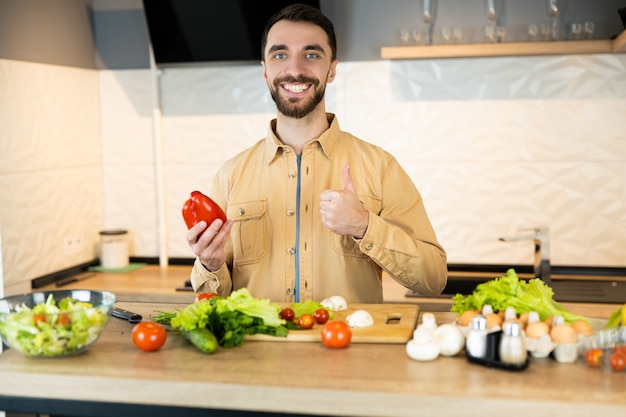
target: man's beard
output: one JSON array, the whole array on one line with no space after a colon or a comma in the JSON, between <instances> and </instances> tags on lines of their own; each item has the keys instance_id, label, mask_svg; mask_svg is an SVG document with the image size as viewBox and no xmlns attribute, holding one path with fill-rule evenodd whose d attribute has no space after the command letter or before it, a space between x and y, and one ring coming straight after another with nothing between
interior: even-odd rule
<instances>
[{"instance_id":1,"label":"man's beard","mask_svg":"<svg viewBox=\"0 0 626 417\"><path fill-rule=\"evenodd\" d=\"M311 113L324 98L325 91L325 87L319 90L317 88L319 84L318 80L302 77L298 78L288 78L278 79L274 81L273 86L274 88L270 90L271 96L275 103L279 112L287 117L299 119L304 117ZM299 105L300 99L286 98L288 99L281 98L279 94L280 84L285 82L300 83L310 83L312 88L314 89L314 94L310 100Z\"/></svg>"}]
</instances>

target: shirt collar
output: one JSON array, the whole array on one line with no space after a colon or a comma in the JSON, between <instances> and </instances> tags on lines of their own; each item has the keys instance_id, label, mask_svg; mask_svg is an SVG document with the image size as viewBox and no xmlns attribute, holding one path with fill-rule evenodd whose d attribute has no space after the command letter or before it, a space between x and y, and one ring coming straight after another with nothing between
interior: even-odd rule
<instances>
[{"instance_id":1,"label":"shirt collar","mask_svg":"<svg viewBox=\"0 0 626 417\"><path fill-rule=\"evenodd\" d=\"M318 142L324 154L330 159L339 140L340 132L339 123L336 116L332 113L326 113L327 118L330 123L330 127L317 138L310 142ZM276 119L273 119L270 123L265 141L266 155L266 163L269 164L282 152L293 152L293 149L282 143L275 133Z\"/></svg>"}]
</instances>

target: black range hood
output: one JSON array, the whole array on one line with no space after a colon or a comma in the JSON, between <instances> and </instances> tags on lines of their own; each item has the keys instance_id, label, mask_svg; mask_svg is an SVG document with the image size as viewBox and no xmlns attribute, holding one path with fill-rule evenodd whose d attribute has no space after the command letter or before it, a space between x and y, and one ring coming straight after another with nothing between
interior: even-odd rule
<instances>
[{"instance_id":1,"label":"black range hood","mask_svg":"<svg viewBox=\"0 0 626 417\"><path fill-rule=\"evenodd\" d=\"M259 63L261 58L261 36L268 19L279 10L292 3L305 3L320 9L319 0L290 1L280 0L143 0L145 14L156 64L173 64L207 62L250 62Z\"/></svg>"}]
</instances>

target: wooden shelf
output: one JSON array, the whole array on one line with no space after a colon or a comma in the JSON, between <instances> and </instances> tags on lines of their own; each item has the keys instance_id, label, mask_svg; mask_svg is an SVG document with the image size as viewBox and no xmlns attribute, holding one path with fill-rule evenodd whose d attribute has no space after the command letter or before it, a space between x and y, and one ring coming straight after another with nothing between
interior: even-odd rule
<instances>
[{"instance_id":1,"label":"wooden shelf","mask_svg":"<svg viewBox=\"0 0 626 417\"><path fill-rule=\"evenodd\" d=\"M515 42L505 43L471 44L422 45L386 47L381 47L381 58L390 60L401 59L451 58L468 57L528 56L535 55L593 54L602 53L626 53L626 30L613 40L554 41L550 42Z\"/></svg>"}]
</instances>

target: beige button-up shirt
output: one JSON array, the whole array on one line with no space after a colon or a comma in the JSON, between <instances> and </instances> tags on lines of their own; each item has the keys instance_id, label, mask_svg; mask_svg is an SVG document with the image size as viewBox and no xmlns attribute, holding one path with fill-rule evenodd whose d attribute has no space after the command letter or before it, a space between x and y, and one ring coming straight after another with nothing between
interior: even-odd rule
<instances>
[{"instance_id":1,"label":"beige button-up shirt","mask_svg":"<svg viewBox=\"0 0 626 417\"><path fill-rule=\"evenodd\" d=\"M309 300L319 301L334 295L340 295L351 303L379 303L383 302L382 277L383 270L399 283L424 295L439 295L445 286L447 277L446 253L437 240L418 190L394 157L379 147L363 141L341 130L335 115L327 114L331 125L320 137L304 146L299 165L298 157L292 148L281 143L274 133L275 120L271 122L267 137L228 161L216 174L211 195L234 223L226 249L228 262L220 269L212 274L196 259L191 275L191 282L195 292L216 292L225 296L235 289L247 287L253 296L279 302L292 302L297 292L300 301ZM343 189L342 169L346 163L350 163L352 179L362 204L370 212L368 228L363 238L359 240L331 232L322 225L320 214L320 195L325 189Z\"/></svg>"}]
</instances>

